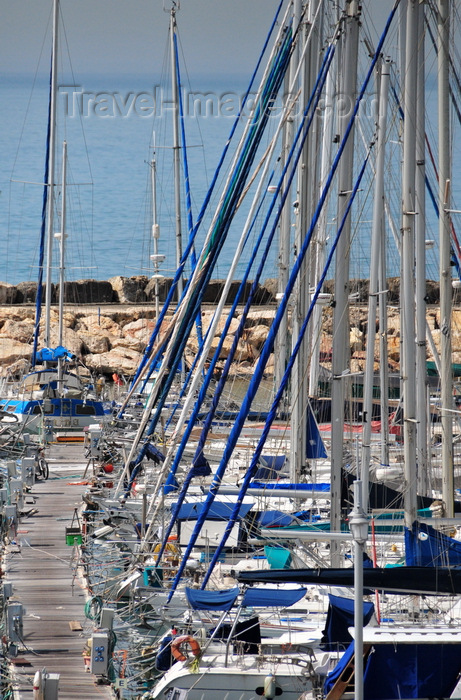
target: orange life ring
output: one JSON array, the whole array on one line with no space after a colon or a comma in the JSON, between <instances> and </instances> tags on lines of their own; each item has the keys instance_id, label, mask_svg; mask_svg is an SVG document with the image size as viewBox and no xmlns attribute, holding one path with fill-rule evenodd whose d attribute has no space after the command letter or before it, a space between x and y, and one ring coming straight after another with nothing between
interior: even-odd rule
<instances>
[{"instance_id":1,"label":"orange life ring","mask_svg":"<svg viewBox=\"0 0 461 700\"><path fill-rule=\"evenodd\" d=\"M186 661L187 657L183 653L181 650L181 646L186 643L190 646L193 655L196 657L200 656L201 652L200 646L197 640L193 637L189 635L183 635L178 637L172 642L171 647L171 652L174 658L178 661Z\"/></svg>"}]
</instances>

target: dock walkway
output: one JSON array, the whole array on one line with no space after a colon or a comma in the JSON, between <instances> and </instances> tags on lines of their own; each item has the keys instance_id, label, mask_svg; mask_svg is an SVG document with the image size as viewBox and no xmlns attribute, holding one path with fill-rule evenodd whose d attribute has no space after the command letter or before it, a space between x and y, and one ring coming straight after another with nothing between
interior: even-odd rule
<instances>
[{"instance_id":1,"label":"dock walkway","mask_svg":"<svg viewBox=\"0 0 461 700\"><path fill-rule=\"evenodd\" d=\"M17 529L17 538L7 545L3 563L4 580L13 584L12 600L22 603L25 609L23 616L22 643L18 643L18 656L12 659L12 674L16 681L14 696L16 700L30 700L33 696L33 681L36 671L45 669L48 674L59 674L59 700L89 699L109 700L115 697L111 687L97 684L96 678L85 670L82 653L86 641L91 635L93 624L85 618L84 608L86 600L84 582L78 577L76 565L77 549L65 544L65 528L71 525L74 509L80 505L83 487L81 481L84 468L81 445L59 445L51 449L49 464L50 474L48 481L37 481L30 494L34 502L25 504Z\"/></svg>"}]
</instances>

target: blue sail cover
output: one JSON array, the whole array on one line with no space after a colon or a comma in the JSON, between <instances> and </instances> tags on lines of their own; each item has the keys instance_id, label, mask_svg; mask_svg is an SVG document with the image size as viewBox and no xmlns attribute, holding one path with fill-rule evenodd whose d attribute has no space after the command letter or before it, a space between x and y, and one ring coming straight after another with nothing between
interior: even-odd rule
<instances>
[{"instance_id":1,"label":"blue sail cover","mask_svg":"<svg viewBox=\"0 0 461 700\"><path fill-rule=\"evenodd\" d=\"M461 566L461 542L441 533L425 523L414 522L411 530L405 528L405 557L407 566Z\"/></svg>"},{"instance_id":2,"label":"blue sail cover","mask_svg":"<svg viewBox=\"0 0 461 700\"><path fill-rule=\"evenodd\" d=\"M259 467L254 476L255 480L262 479L270 479L277 478L278 474L286 463L286 455L261 455L258 461Z\"/></svg>"},{"instance_id":3,"label":"blue sail cover","mask_svg":"<svg viewBox=\"0 0 461 700\"><path fill-rule=\"evenodd\" d=\"M269 510L267 511L262 511L259 515L257 519L258 522L261 527L279 527L288 526L294 524L294 520L292 516L284 513L278 510Z\"/></svg>"},{"instance_id":4,"label":"blue sail cover","mask_svg":"<svg viewBox=\"0 0 461 700\"><path fill-rule=\"evenodd\" d=\"M330 483L286 483L280 482L268 484L264 482L252 481L249 486L250 490L251 488L279 490L306 491L306 492L319 491L327 493L330 491Z\"/></svg>"},{"instance_id":5,"label":"blue sail cover","mask_svg":"<svg viewBox=\"0 0 461 700\"><path fill-rule=\"evenodd\" d=\"M327 457L327 453L315 418L309 404L309 408L307 418L307 428L306 451L306 458L311 459L323 459Z\"/></svg>"},{"instance_id":6,"label":"blue sail cover","mask_svg":"<svg viewBox=\"0 0 461 700\"><path fill-rule=\"evenodd\" d=\"M307 591L305 587L293 589L265 588L250 588L245 591L243 598L242 605L248 607L275 607L286 608L293 605L304 597Z\"/></svg>"},{"instance_id":7,"label":"blue sail cover","mask_svg":"<svg viewBox=\"0 0 461 700\"><path fill-rule=\"evenodd\" d=\"M55 348L43 348L37 352L36 357L36 363L41 363L51 361L57 361L61 359L72 361L77 357L63 346L58 346Z\"/></svg>"},{"instance_id":8,"label":"blue sail cover","mask_svg":"<svg viewBox=\"0 0 461 700\"><path fill-rule=\"evenodd\" d=\"M232 503L214 501L206 516L206 520L228 520L233 510L234 504ZM197 520L202 512L204 504L201 502L195 502L193 503L186 503L182 505L177 516L177 520ZM239 511L239 518L245 517L254 504L242 504ZM172 504L172 510L174 510L176 504Z\"/></svg>"},{"instance_id":9,"label":"blue sail cover","mask_svg":"<svg viewBox=\"0 0 461 700\"><path fill-rule=\"evenodd\" d=\"M325 627L321 642L321 648L327 651L335 651L339 648L346 649L351 642L352 638L348 630L354 625L354 600L352 599L329 594L329 605ZM370 620L374 611L374 607L373 603L364 601L363 606L363 623L365 627Z\"/></svg>"},{"instance_id":10,"label":"blue sail cover","mask_svg":"<svg viewBox=\"0 0 461 700\"><path fill-rule=\"evenodd\" d=\"M238 596L240 592L239 588L235 587L231 589L219 590L199 590L186 587L185 590L187 599L192 608L196 610L209 610L218 611L216 610L226 611L230 610Z\"/></svg>"}]
</instances>

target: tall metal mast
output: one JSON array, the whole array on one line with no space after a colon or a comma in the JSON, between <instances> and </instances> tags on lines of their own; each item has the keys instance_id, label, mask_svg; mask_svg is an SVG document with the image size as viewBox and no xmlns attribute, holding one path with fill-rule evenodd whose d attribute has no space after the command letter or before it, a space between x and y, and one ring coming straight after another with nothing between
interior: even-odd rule
<instances>
[{"instance_id":1,"label":"tall metal mast","mask_svg":"<svg viewBox=\"0 0 461 700\"><path fill-rule=\"evenodd\" d=\"M448 55L449 39L449 0L438 0L438 110L439 176L439 227L440 249L440 303L441 353L442 454L443 476L442 493L447 517L454 517L453 435L452 393L452 362L451 323L452 301L452 276L450 262L451 237L450 232L450 183L451 179L450 164L449 86L449 59Z\"/></svg>"},{"instance_id":2,"label":"tall metal mast","mask_svg":"<svg viewBox=\"0 0 461 700\"><path fill-rule=\"evenodd\" d=\"M47 208L47 257L46 280L45 307L45 332L44 343L45 347L49 347L50 343L51 282L52 270L53 242L54 208L54 187L56 152L56 124L57 102L57 68L58 44L59 0L54 0L53 5L53 26L51 80L50 123L50 134L48 170L48 184L49 188Z\"/></svg>"},{"instance_id":3,"label":"tall metal mast","mask_svg":"<svg viewBox=\"0 0 461 700\"><path fill-rule=\"evenodd\" d=\"M349 296L349 261L351 221L349 215L338 244L335 256L335 302L333 324L334 329L332 367L333 374L331 403L332 417L331 449L331 531L340 531L341 519L341 472L343 460L344 432L344 373L348 370L350 358L348 294ZM360 6L357 0L347 0L345 10L344 31L342 49L342 83L343 105L354 105L356 97L357 69ZM346 143L338 169L338 209L337 220L342 221L353 180L354 129L352 130ZM339 117L339 137L342 139L350 119L350 111L345 107ZM340 566L338 543L332 543L331 552L331 566Z\"/></svg>"}]
</instances>

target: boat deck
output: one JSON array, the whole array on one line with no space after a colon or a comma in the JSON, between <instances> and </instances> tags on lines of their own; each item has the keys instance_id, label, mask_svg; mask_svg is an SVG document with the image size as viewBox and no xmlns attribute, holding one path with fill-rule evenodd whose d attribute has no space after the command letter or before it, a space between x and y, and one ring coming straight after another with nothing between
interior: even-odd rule
<instances>
[{"instance_id":1,"label":"boat deck","mask_svg":"<svg viewBox=\"0 0 461 700\"><path fill-rule=\"evenodd\" d=\"M17 529L17 537L7 545L3 563L5 580L13 584L13 594L10 600L20 602L24 606L22 635L16 658L11 658L11 671L16 683L14 697L18 700L26 700L33 697L33 681L36 671L46 669L47 674L59 674L59 697L68 700L94 699L107 700L114 697L111 686L97 684L96 677L85 671L82 653L86 640L91 637L93 623L85 618L84 607L87 598L83 581L77 573L77 548L66 545L65 528L71 525L74 510L81 503L83 464L82 447L77 445L52 446L49 463L51 475L46 482L40 481L35 484L26 500Z\"/></svg>"}]
</instances>

